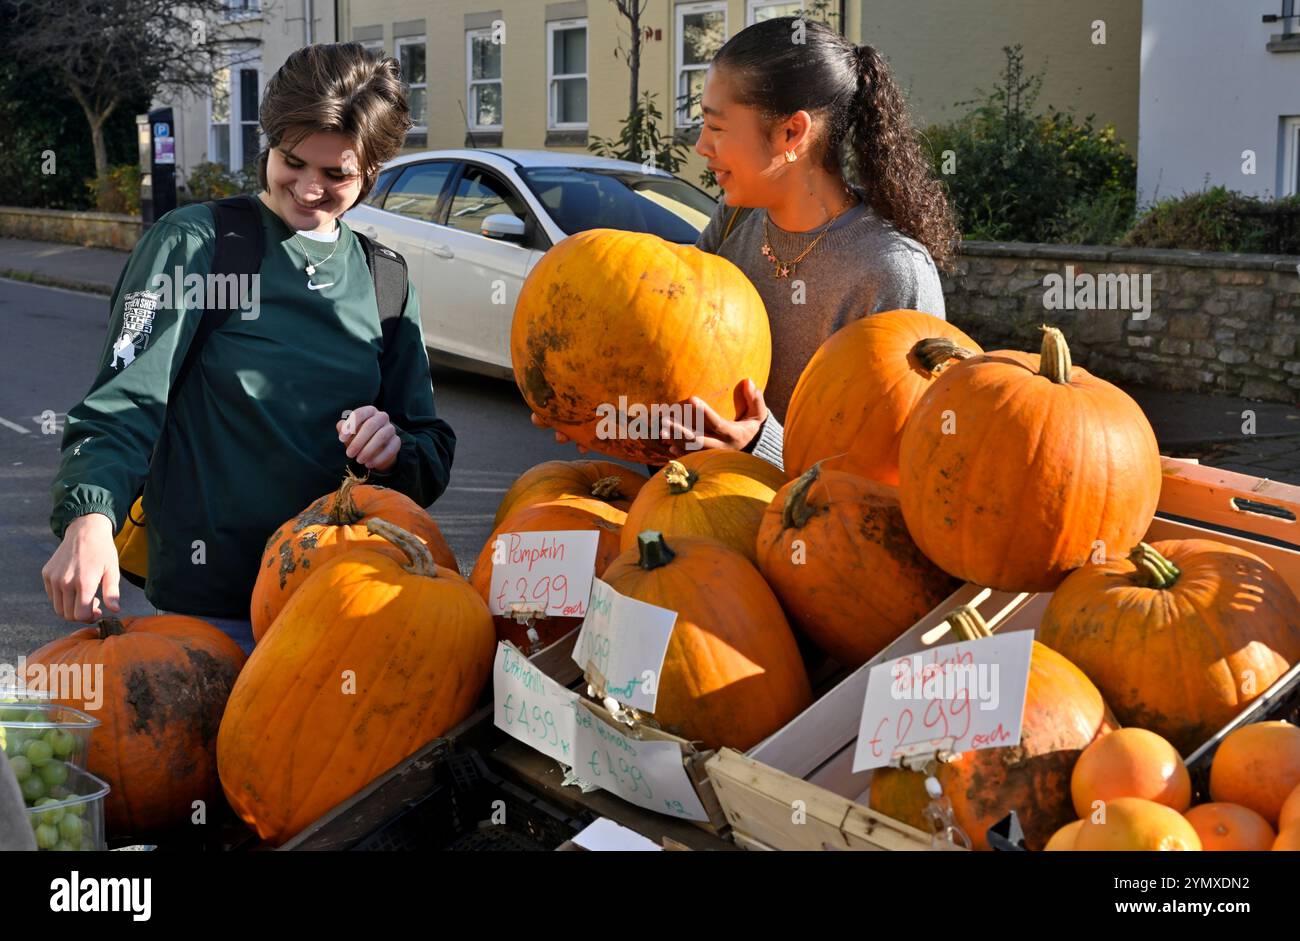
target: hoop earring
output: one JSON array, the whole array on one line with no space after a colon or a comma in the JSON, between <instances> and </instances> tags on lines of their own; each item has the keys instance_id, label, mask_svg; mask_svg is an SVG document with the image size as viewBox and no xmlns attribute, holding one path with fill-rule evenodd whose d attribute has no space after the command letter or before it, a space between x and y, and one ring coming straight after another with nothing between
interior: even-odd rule
<instances>
[{"instance_id":1,"label":"hoop earring","mask_svg":"<svg viewBox=\"0 0 1300 941\"><path fill-rule=\"evenodd\" d=\"M785 153L785 159L787 163L793 163L797 161L797 156L795 152L791 150L787 150Z\"/></svg>"}]
</instances>

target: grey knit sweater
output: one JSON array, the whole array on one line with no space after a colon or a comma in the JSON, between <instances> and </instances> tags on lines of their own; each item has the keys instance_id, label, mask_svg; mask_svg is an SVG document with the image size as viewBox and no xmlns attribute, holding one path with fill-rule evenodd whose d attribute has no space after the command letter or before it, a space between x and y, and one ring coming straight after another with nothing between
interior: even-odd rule
<instances>
[{"instance_id":1,"label":"grey knit sweater","mask_svg":"<svg viewBox=\"0 0 1300 941\"><path fill-rule=\"evenodd\" d=\"M722 241L732 210L723 199L696 244L700 249L718 254L737 265L755 286L767 309L772 335L772 368L763 396L772 414L747 450L782 467L783 424L796 381L819 346L837 330L860 317L895 309L916 309L945 319L944 297L935 264L924 246L903 234L864 203L842 214L789 278L775 278L773 264L761 254L767 211L758 208L744 215ZM820 228L810 233L790 233L767 221L775 254L783 260L792 260L812 242Z\"/></svg>"}]
</instances>

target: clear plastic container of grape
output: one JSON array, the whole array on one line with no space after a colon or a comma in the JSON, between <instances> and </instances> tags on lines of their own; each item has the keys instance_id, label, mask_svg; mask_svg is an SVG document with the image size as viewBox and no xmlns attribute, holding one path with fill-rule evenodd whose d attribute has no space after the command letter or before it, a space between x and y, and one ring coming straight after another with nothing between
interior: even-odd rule
<instances>
[{"instance_id":1,"label":"clear plastic container of grape","mask_svg":"<svg viewBox=\"0 0 1300 941\"><path fill-rule=\"evenodd\" d=\"M91 851L107 849L104 826L104 800L110 789L106 782L81 768L71 767L65 784L59 786L64 793L62 798L42 797L26 809L39 851Z\"/></svg>"},{"instance_id":2,"label":"clear plastic container of grape","mask_svg":"<svg viewBox=\"0 0 1300 941\"><path fill-rule=\"evenodd\" d=\"M9 761L28 807L32 807L45 798L61 800L71 794L68 783L73 769L85 769L91 733L101 723L81 710L40 698L12 699L8 702L0 701L0 750Z\"/></svg>"}]
</instances>

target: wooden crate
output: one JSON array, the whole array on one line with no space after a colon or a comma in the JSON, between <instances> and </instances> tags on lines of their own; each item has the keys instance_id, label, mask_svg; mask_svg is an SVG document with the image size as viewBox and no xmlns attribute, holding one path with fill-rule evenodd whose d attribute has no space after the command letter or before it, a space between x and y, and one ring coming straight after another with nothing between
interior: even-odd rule
<instances>
[{"instance_id":1,"label":"wooden crate","mask_svg":"<svg viewBox=\"0 0 1300 941\"><path fill-rule=\"evenodd\" d=\"M950 641L945 616L964 603L976 606L994 631L1035 630L1048 603L1051 593L1003 593L967 583L880 653L848 676L785 727L743 755L725 749L707 763L707 771L737 842L746 848L797 849L837 848L930 849L930 836L871 811L865 806L872 772L853 773L852 762L869 673L873 666ZM1145 537L1147 541L1187 538L1210 538L1249 550L1269 562L1299 595L1300 582L1300 488L1173 459L1163 458L1163 482L1157 516ZM803 801L805 821L795 824L794 801ZM1265 694L1274 697L1293 675L1293 670Z\"/></svg>"}]
</instances>

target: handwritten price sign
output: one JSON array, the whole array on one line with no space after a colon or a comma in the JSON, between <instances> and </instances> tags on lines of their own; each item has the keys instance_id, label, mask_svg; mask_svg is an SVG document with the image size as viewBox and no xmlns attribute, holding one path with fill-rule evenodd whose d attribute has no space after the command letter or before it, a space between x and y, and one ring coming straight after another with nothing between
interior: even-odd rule
<instances>
[{"instance_id":1,"label":"handwritten price sign","mask_svg":"<svg viewBox=\"0 0 1300 941\"><path fill-rule=\"evenodd\" d=\"M583 779L625 800L652 811L691 820L708 820L707 815L684 768L681 747L676 741L635 740L605 721L579 700L575 720L575 752L579 756L574 769Z\"/></svg>"},{"instance_id":2,"label":"handwritten price sign","mask_svg":"<svg viewBox=\"0 0 1300 941\"><path fill-rule=\"evenodd\" d=\"M573 658L584 671L591 662L607 681L606 693L623 704L652 713L657 699L658 679L677 616L675 612L622 595L596 577L592 582L589 607L573 651Z\"/></svg>"},{"instance_id":3,"label":"handwritten price sign","mask_svg":"<svg viewBox=\"0 0 1300 941\"><path fill-rule=\"evenodd\" d=\"M492 544L493 562L489 608L492 614L509 616L519 613L529 613L539 617L585 617L594 571L598 534L590 531L552 531L523 533L501 533Z\"/></svg>"},{"instance_id":4,"label":"handwritten price sign","mask_svg":"<svg viewBox=\"0 0 1300 941\"><path fill-rule=\"evenodd\" d=\"M494 724L516 739L568 766L575 764L575 719L578 696L549 677L515 648L505 643L499 643L493 673L494 705Z\"/></svg>"},{"instance_id":5,"label":"handwritten price sign","mask_svg":"<svg viewBox=\"0 0 1300 941\"><path fill-rule=\"evenodd\" d=\"M870 671L853 765L854 772L886 766L899 757L943 750L958 753L974 749L1018 745L1033 639L1033 631L1016 631L981 639L936 647L931 650L877 665Z\"/></svg>"}]
</instances>

